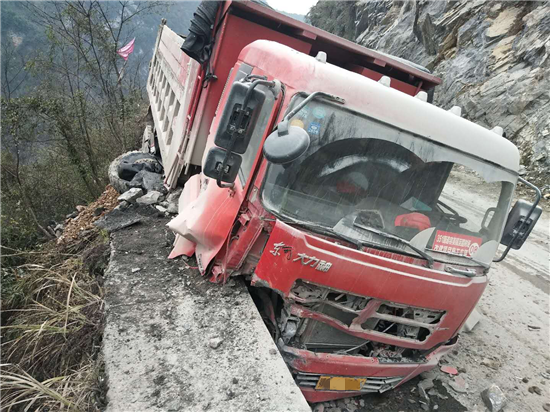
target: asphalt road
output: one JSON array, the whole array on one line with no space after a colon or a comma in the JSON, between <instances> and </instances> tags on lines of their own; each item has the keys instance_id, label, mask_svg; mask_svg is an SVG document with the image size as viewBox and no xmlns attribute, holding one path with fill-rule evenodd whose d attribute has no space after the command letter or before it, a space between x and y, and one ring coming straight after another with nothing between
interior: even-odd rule
<instances>
[{"instance_id":1,"label":"asphalt road","mask_svg":"<svg viewBox=\"0 0 550 412\"><path fill-rule=\"evenodd\" d=\"M471 410L485 410L479 393L493 383L499 386L508 398L507 411L543 411L543 404L550 401L550 381L545 376L550 376L550 348L549 342L550 332L549 326L550 320L550 275L549 271L550 245L550 215L548 205L543 205L543 214L527 241L520 250L512 250L503 262L493 264L489 276L489 284L478 305L478 309L483 318L472 333L463 333L459 342L458 354L448 362L467 371L463 375L469 386L469 392L465 394L456 394L455 398ZM466 189L466 184L458 185L455 199L466 206L486 199L486 194Z\"/></svg>"}]
</instances>

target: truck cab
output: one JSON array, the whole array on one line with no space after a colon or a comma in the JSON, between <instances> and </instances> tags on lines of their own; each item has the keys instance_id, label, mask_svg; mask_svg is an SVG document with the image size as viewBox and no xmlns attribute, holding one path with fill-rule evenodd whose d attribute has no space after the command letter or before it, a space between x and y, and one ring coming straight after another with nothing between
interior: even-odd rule
<instances>
[{"instance_id":1,"label":"truck cab","mask_svg":"<svg viewBox=\"0 0 550 412\"><path fill-rule=\"evenodd\" d=\"M431 368L456 345L460 329L474 309L487 284L491 263L522 245L541 213L537 205L518 200L510 212L515 187L519 181L540 192L519 176L519 152L498 127L489 130L462 118L459 107L445 110L428 102L435 79L425 91L420 80L407 77L415 86L381 73L374 75L362 69L352 70L344 64L331 64L330 52L305 53L275 40L257 39L244 46L230 69L212 117L198 172L187 177L180 200L180 214L167 225L178 235L170 257L195 255L200 272L215 282L226 282L231 276L244 276L274 339L308 402L317 402L371 392L385 392ZM501 243L507 247L497 259Z\"/></svg>"}]
</instances>

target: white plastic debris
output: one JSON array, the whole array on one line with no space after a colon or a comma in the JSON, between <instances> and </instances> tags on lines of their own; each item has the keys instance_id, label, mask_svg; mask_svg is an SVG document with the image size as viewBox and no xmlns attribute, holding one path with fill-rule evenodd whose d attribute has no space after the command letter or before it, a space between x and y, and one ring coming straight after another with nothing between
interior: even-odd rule
<instances>
[{"instance_id":1,"label":"white plastic debris","mask_svg":"<svg viewBox=\"0 0 550 412\"><path fill-rule=\"evenodd\" d=\"M143 190L140 188L132 188L122 194L118 197L118 201L120 202L125 201L130 203L134 202L144 194Z\"/></svg>"}]
</instances>

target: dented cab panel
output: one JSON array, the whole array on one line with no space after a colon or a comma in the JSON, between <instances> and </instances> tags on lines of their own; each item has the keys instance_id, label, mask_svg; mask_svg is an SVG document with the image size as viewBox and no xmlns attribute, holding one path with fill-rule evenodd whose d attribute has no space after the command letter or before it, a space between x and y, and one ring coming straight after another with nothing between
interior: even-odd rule
<instances>
[{"instance_id":1,"label":"dented cab panel","mask_svg":"<svg viewBox=\"0 0 550 412\"><path fill-rule=\"evenodd\" d=\"M415 349L428 349L453 337L479 299L488 279L484 276L469 278L419 266L352 249L301 231L277 220L255 273L255 279L261 280L271 288L281 292L291 303L291 309L296 316L331 322L332 326L354 336ZM317 312L305 306L303 298L297 297L293 290L298 281L320 286L336 292L346 293L366 299L362 308L347 310L354 318L348 321L340 320L324 313ZM429 333L423 340L394 336L370 329L367 321L372 318L395 322L428 329ZM415 308L441 315L434 325L430 319L416 320L389 314L386 308ZM337 307L338 303L334 302L333 307Z\"/></svg>"},{"instance_id":2,"label":"dented cab panel","mask_svg":"<svg viewBox=\"0 0 550 412\"><path fill-rule=\"evenodd\" d=\"M278 343L297 382L309 401L316 402L370 392L384 392L435 366L439 358L453 347L457 340L456 334L485 289L487 280L486 275L470 278L444 272L440 264L431 269L424 267L420 259L373 250L357 250L296 228L277 220L274 224L268 241L252 278L252 285L274 289L284 298L278 324L281 333Z\"/></svg>"},{"instance_id":3,"label":"dented cab panel","mask_svg":"<svg viewBox=\"0 0 550 412\"><path fill-rule=\"evenodd\" d=\"M195 253L200 272L204 275L211 266L212 281L226 280L228 275L227 268L228 247L232 231L242 227L247 227L251 215L242 211L243 204L253 180L252 174L260 160L261 155L255 147L260 147L273 126L281 104L281 99L266 88L259 86L266 96L258 116L258 125L254 130L249 147L244 154L238 177L231 187L218 187L216 180L208 177L203 173L193 176L185 185L180 206L179 215L167 225L178 235L170 257L182 255L190 256ZM220 101L220 107L227 105L233 83L241 81L248 75L263 75L264 73L238 61L229 77L225 90ZM212 122L203 161L208 155L209 150L216 147L215 139L224 111L220 109ZM255 238L253 237L238 250L239 257L235 256L233 245L230 260L238 259L240 265ZM214 262L215 257L222 255L221 262Z\"/></svg>"}]
</instances>

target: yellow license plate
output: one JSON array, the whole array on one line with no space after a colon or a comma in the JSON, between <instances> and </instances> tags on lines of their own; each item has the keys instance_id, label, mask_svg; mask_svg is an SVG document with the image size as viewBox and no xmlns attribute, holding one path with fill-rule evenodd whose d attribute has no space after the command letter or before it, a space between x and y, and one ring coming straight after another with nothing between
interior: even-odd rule
<instances>
[{"instance_id":1,"label":"yellow license plate","mask_svg":"<svg viewBox=\"0 0 550 412\"><path fill-rule=\"evenodd\" d=\"M321 376L316 386L316 390L323 390L346 391L359 391L367 379L361 378L340 377L328 376Z\"/></svg>"}]
</instances>

